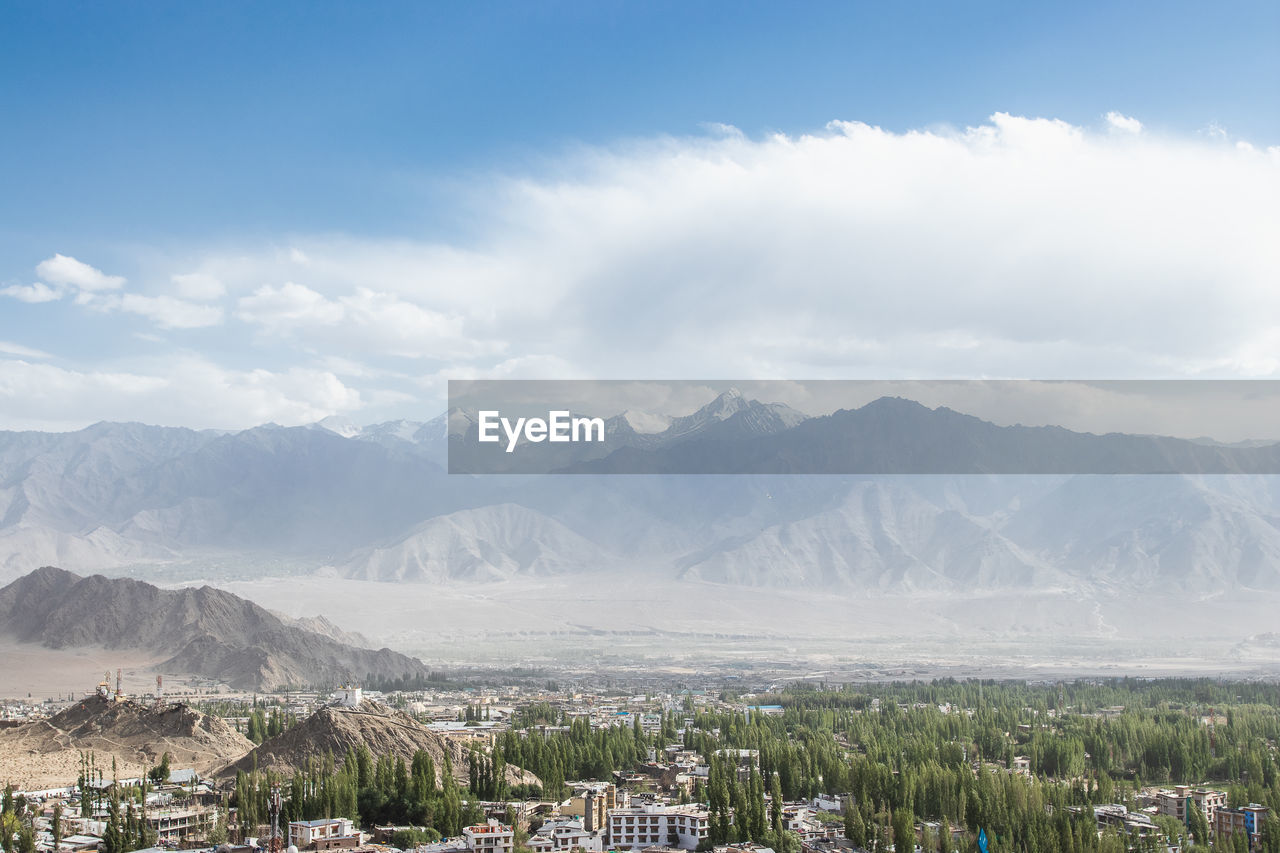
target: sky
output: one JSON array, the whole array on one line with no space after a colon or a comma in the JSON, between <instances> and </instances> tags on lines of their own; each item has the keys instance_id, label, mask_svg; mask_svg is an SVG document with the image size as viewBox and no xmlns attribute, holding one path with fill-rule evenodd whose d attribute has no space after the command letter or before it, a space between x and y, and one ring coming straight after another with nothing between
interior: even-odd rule
<instances>
[{"instance_id":1,"label":"sky","mask_svg":"<svg viewBox=\"0 0 1280 853\"><path fill-rule=\"evenodd\" d=\"M265 422L299 425L336 414L362 423L439 414L448 378L1080 378L1280 378L1280 6L1274 3L291 3L17 3L0 6L0 428L65 430L108 419L233 430Z\"/></svg>"}]
</instances>

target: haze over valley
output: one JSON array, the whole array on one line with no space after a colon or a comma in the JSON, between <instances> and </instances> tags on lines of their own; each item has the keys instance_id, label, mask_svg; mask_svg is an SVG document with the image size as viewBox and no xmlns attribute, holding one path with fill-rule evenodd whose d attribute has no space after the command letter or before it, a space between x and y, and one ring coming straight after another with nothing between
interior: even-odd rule
<instances>
[{"instance_id":1,"label":"haze over valley","mask_svg":"<svg viewBox=\"0 0 1280 853\"><path fill-rule=\"evenodd\" d=\"M1274 666L1267 635L1280 594L1280 484L1267 475L512 475L448 475L446 451L474 422L464 411L428 423L394 422L362 428L339 422L221 432L103 423L75 433L0 433L0 482L4 482L0 553L4 581L49 564L80 574L128 576L170 586L218 585L289 617L323 616L338 627L427 660L449 653L480 661L578 654L598 660L630 645L637 656L675 660L771 650L781 657L889 663L931 660L938 666L1056 664L1075 670L1113 662L1170 672L1213 664L1255 674ZM747 442L840 427L841 418L814 419L729 392L658 432L637 433L623 418L610 419L610 433L630 432L630 447L662 455L697 447L703 457ZM853 413L876 421L880 435L964 441L965 434L1001 435L984 421L903 401L881 400ZM875 460L877 446L859 441L859 454ZM102 645L108 638L86 636L83 645Z\"/></svg>"}]
</instances>

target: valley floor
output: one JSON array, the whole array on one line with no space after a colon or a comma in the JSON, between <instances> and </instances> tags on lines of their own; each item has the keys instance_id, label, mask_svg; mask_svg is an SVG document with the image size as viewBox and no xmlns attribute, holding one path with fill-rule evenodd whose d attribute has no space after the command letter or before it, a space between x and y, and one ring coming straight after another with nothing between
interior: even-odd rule
<instances>
[{"instance_id":1,"label":"valley floor","mask_svg":"<svg viewBox=\"0 0 1280 853\"><path fill-rule=\"evenodd\" d=\"M616 576L550 578L480 585L397 584L318 577L268 578L217 584L287 616L323 615L340 627L441 666L462 663L539 665L558 670L579 666L593 670L637 667L694 673L743 668L857 678L957 676L1055 678L1060 676L1197 674L1266 677L1280 676L1280 642L1259 635L1275 630L1280 595L1188 600L1184 597L1136 596L1117 591L951 596L844 596L689 582L654 581L640 573Z\"/></svg>"},{"instance_id":2,"label":"valley floor","mask_svg":"<svg viewBox=\"0 0 1280 853\"><path fill-rule=\"evenodd\" d=\"M142 654L136 651L120 651L94 648L51 649L39 645L19 643L10 639L0 638L0 697L11 698L29 697L36 699L67 697L76 698L93 691L107 673L113 689L117 668L122 669L123 687L128 694L141 694L154 692L156 673L149 668L168 657Z\"/></svg>"}]
</instances>

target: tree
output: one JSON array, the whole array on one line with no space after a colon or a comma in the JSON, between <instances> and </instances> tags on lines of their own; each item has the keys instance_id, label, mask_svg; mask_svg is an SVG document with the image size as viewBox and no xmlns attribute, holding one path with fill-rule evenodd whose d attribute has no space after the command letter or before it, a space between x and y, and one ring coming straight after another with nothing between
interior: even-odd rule
<instances>
[{"instance_id":1,"label":"tree","mask_svg":"<svg viewBox=\"0 0 1280 853\"><path fill-rule=\"evenodd\" d=\"M900 807L893 814L892 823L893 841L895 853L913 853L915 846L914 817L911 811L904 807Z\"/></svg>"},{"instance_id":2,"label":"tree","mask_svg":"<svg viewBox=\"0 0 1280 853\"><path fill-rule=\"evenodd\" d=\"M1265 818L1260 829L1259 853L1280 853L1280 817L1273 810Z\"/></svg>"},{"instance_id":3,"label":"tree","mask_svg":"<svg viewBox=\"0 0 1280 853\"><path fill-rule=\"evenodd\" d=\"M50 826L53 842L54 853L56 853L59 849L62 838L62 806L61 802L57 802L54 806Z\"/></svg>"},{"instance_id":4,"label":"tree","mask_svg":"<svg viewBox=\"0 0 1280 853\"><path fill-rule=\"evenodd\" d=\"M163 753L160 763L149 771L147 775L153 785L159 786L167 782L169 778L171 770L171 754L167 751Z\"/></svg>"},{"instance_id":5,"label":"tree","mask_svg":"<svg viewBox=\"0 0 1280 853\"><path fill-rule=\"evenodd\" d=\"M852 798L848 798L845 803L844 828L845 837L852 843L854 847L861 848L866 845L866 826L858 809L854 806Z\"/></svg>"},{"instance_id":6,"label":"tree","mask_svg":"<svg viewBox=\"0 0 1280 853\"><path fill-rule=\"evenodd\" d=\"M34 834L30 825L26 823L20 823L15 846L15 853L36 853L36 848Z\"/></svg>"},{"instance_id":7,"label":"tree","mask_svg":"<svg viewBox=\"0 0 1280 853\"><path fill-rule=\"evenodd\" d=\"M408 850L417 846L438 841L441 837L439 832L432 828L422 829L411 828L394 831L391 840L392 845L402 850Z\"/></svg>"},{"instance_id":8,"label":"tree","mask_svg":"<svg viewBox=\"0 0 1280 853\"><path fill-rule=\"evenodd\" d=\"M12 853L15 841L15 837L19 829L19 822L16 815L11 811L0 812L0 848L7 853Z\"/></svg>"},{"instance_id":9,"label":"tree","mask_svg":"<svg viewBox=\"0 0 1280 853\"><path fill-rule=\"evenodd\" d=\"M102 853L127 853L128 848L122 824L118 796L116 792L116 786L113 786L112 793L110 798L107 825L102 838Z\"/></svg>"},{"instance_id":10,"label":"tree","mask_svg":"<svg viewBox=\"0 0 1280 853\"><path fill-rule=\"evenodd\" d=\"M1199 807L1194 806L1188 810L1188 829L1197 846L1208 847L1210 840L1210 833L1207 818Z\"/></svg>"},{"instance_id":11,"label":"tree","mask_svg":"<svg viewBox=\"0 0 1280 853\"><path fill-rule=\"evenodd\" d=\"M222 809L216 809L214 815L214 819L212 824L206 835L206 841L211 845L215 847L224 843L228 840L228 832L225 814Z\"/></svg>"}]
</instances>

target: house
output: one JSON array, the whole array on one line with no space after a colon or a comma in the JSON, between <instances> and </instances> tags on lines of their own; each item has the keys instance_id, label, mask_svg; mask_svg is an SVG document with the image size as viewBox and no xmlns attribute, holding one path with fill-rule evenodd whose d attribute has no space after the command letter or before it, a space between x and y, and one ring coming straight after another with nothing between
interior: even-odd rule
<instances>
[{"instance_id":1,"label":"house","mask_svg":"<svg viewBox=\"0 0 1280 853\"><path fill-rule=\"evenodd\" d=\"M166 780L166 784L181 786L190 786L199 781L199 777L194 769L187 768L187 769L171 769Z\"/></svg>"},{"instance_id":2,"label":"house","mask_svg":"<svg viewBox=\"0 0 1280 853\"><path fill-rule=\"evenodd\" d=\"M813 810L818 811L823 811L835 814L843 814L845 803L842 797L834 795L820 794L812 799L809 803L809 807Z\"/></svg>"},{"instance_id":3,"label":"house","mask_svg":"<svg viewBox=\"0 0 1280 853\"><path fill-rule=\"evenodd\" d=\"M356 830L352 821L346 818L335 818L290 822L288 829L289 843L301 850L326 850L358 847L362 842L361 834Z\"/></svg>"},{"instance_id":4,"label":"house","mask_svg":"<svg viewBox=\"0 0 1280 853\"><path fill-rule=\"evenodd\" d=\"M551 821L544 824L527 840L527 846L538 853L561 853L565 851L583 851L583 853L601 853L604 848L604 830L590 831L586 830L582 821L575 819L573 820Z\"/></svg>"},{"instance_id":5,"label":"house","mask_svg":"<svg viewBox=\"0 0 1280 853\"><path fill-rule=\"evenodd\" d=\"M500 823L497 819L490 819L486 823L469 826L463 829L463 836L466 840L467 848L475 853L512 853L514 846L514 827Z\"/></svg>"}]
</instances>

